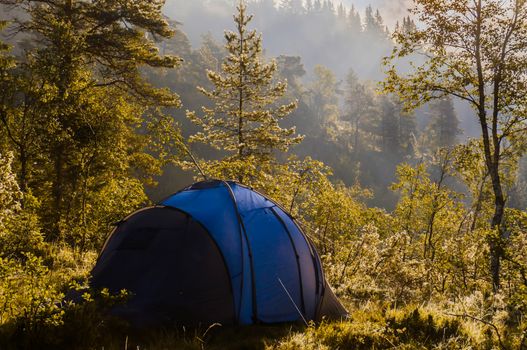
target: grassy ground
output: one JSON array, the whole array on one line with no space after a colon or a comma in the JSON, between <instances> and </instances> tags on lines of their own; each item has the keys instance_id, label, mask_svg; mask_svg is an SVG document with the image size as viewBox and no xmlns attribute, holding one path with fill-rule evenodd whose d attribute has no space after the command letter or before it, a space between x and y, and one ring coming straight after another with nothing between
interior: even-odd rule
<instances>
[{"instance_id":1,"label":"grassy ground","mask_svg":"<svg viewBox=\"0 0 527 350\"><path fill-rule=\"evenodd\" d=\"M299 324L263 325L240 327L224 327L216 325L206 329L189 329L122 334L117 338L113 336L110 342L105 345L105 349L139 349L181 349L185 350L222 349L242 350L246 349L267 350L322 350L345 349L497 349L524 350L526 344L520 344L521 338L502 334L500 343L496 332L488 325L453 316L449 316L437 309L418 307L407 307L399 309L384 308L379 304L352 311L349 320L323 323L306 327Z\"/></svg>"},{"instance_id":2,"label":"grassy ground","mask_svg":"<svg viewBox=\"0 0 527 350\"><path fill-rule=\"evenodd\" d=\"M196 350L207 349L215 350L224 349L243 350L248 349L262 350L273 348L281 339L285 339L295 332L304 332L303 327L292 324L290 325L277 325L234 327L229 327L213 326L208 329L201 329L172 331L159 331L143 334L137 334L126 337L120 342L122 347L117 347L116 349L123 348L126 341L128 342L129 349L170 349Z\"/></svg>"},{"instance_id":3,"label":"grassy ground","mask_svg":"<svg viewBox=\"0 0 527 350\"><path fill-rule=\"evenodd\" d=\"M487 342L480 342L472 336L461 320L418 308L406 308L402 310L383 310L379 309L359 310L353 312L349 320L338 322L324 322L318 325L305 326L297 324L265 325L238 327L224 327L216 324L208 328L160 330L145 332L132 331L124 329L113 330L102 337L96 342L84 347L92 349L152 349L214 350L225 349L242 350L246 349L267 350L320 350L343 349L491 349L495 345L490 337ZM67 348L85 346L71 343Z\"/></svg>"},{"instance_id":4,"label":"grassy ground","mask_svg":"<svg viewBox=\"0 0 527 350\"><path fill-rule=\"evenodd\" d=\"M2 271L7 278L0 279L0 305L0 311L12 317L0 318L0 350L35 349L39 350L76 349L120 350L163 349L203 350L207 349L308 350L357 349L476 349L527 350L527 326L520 311L497 303L486 304L484 295L464 300L462 310L453 309L451 304L431 302L425 304L402 306L387 302L380 296L365 295L358 299L342 299L350 313L349 320L337 322L324 322L307 326L299 324L261 325L241 327L227 327L219 325L199 328L177 328L149 331L132 330L121 321L109 318L107 311L113 304L126 301L126 294L111 296L100 291L100 295L86 297L85 302L65 306L63 293L70 289L66 283L74 277L84 278L95 256L85 256L83 260L76 259L64 249L53 259L54 272L50 273L42 261L35 258L28 258L24 265L4 264ZM65 285L52 293L50 288Z\"/></svg>"},{"instance_id":5,"label":"grassy ground","mask_svg":"<svg viewBox=\"0 0 527 350\"><path fill-rule=\"evenodd\" d=\"M235 350L253 349L258 350L318 350L351 349L482 349L524 350L525 346L518 341L519 337L502 337L502 345L491 328L479 323L475 324L459 318L449 316L424 308L384 309L375 308L368 310L355 310L349 320L334 322L323 322L317 325L305 326L298 324L261 325L238 327L226 327L219 325L214 325L208 328L185 328L144 331L131 330L122 324L80 317L73 321L66 316L63 326L49 328L28 339L26 332L22 338L11 338L9 343L0 343L1 350L22 349L54 349L155 350L206 350L230 349Z\"/></svg>"}]
</instances>

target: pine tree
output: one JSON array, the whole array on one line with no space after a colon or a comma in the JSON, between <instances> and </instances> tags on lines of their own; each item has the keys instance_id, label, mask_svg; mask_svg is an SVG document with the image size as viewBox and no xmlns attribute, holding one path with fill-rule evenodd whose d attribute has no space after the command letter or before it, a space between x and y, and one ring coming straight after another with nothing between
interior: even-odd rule
<instances>
[{"instance_id":1,"label":"pine tree","mask_svg":"<svg viewBox=\"0 0 527 350\"><path fill-rule=\"evenodd\" d=\"M372 32L376 30L374 29L377 29L376 21L374 16L373 9L371 5L368 5L365 10L364 25L365 31L368 32Z\"/></svg>"},{"instance_id":2,"label":"pine tree","mask_svg":"<svg viewBox=\"0 0 527 350\"><path fill-rule=\"evenodd\" d=\"M301 0L281 0L279 9L289 14L300 14L304 12L304 8L303 4Z\"/></svg>"},{"instance_id":3,"label":"pine tree","mask_svg":"<svg viewBox=\"0 0 527 350\"><path fill-rule=\"evenodd\" d=\"M322 2L320 1L322 0L314 0L313 6L314 12L320 12L322 10L323 6Z\"/></svg>"},{"instance_id":4,"label":"pine tree","mask_svg":"<svg viewBox=\"0 0 527 350\"><path fill-rule=\"evenodd\" d=\"M286 84L281 82L273 83L273 78L277 68L276 62L264 63L262 56L262 38L255 30L248 31L247 26L253 17L246 14L246 5L241 1L233 20L236 24L236 32L225 32L227 55L220 72L208 71L208 77L214 87L211 91L201 87L197 88L214 103L212 108L202 107L203 115L199 116L194 112L188 112L188 117L203 130L191 136L191 141L204 143L224 152L225 156L221 159L209 162L205 167L206 172L214 177L235 179L242 183L248 184L261 188L265 182L264 178L273 172L273 166L277 164L276 151L286 152L290 147L300 142L302 138L295 135L295 128L284 129L280 127L279 122L296 108L296 102L278 106L276 102L286 93Z\"/></svg>"},{"instance_id":5,"label":"pine tree","mask_svg":"<svg viewBox=\"0 0 527 350\"><path fill-rule=\"evenodd\" d=\"M280 55L277 59L277 64L279 77L286 80L288 85L288 95L300 99L303 89L300 80L306 73L300 56L294 56Z\"/></svg>"},{"instance_id":6,"label":"pine tree","mask_svg":"<svg viewBox=\"0 0 527 350\"><path fill-rule=\"evenodd\" d=\"M335 14L335 10L333 2L329 0L325 0L323 4L323 11L327 14L333 15Z\"/></svg>"},{"instance_id":7,"label":"pine tree","mask_svg":"<svg viewBox=\"0 0 527 350\"><path fill-rule=\"evenodd\" d=\"M334 74L330 69L321 65L317 65L314 69L314 74L315 78L313 82L309 87L307 103L319 123L324 124L337 118L338 114L338 98L337 93L338 87L338 83Z\"/></svg>"},{"instance_id":8,"label":"pine tree","mask_svg":"<svg viewBox=\"0 0 527 350\"><path fill-rule=\"evenodd\" d=\"M379 10L374 11L370 4L365 11L364 28L364 32L371 37L376 39L386 37L386 32L383 21L382 17L380 14Z\"/></svg>"},{"instance_id":9,"label":"pine tree","mask_svg":"<svg viewBox=\"0 0 527 350\"><path fill-rule=\"evenodd\" d=\"M430 103L430 120L426 132L428 141L427 143L431 150L437 150L435 149L454 146L457 142L457 138L461 133L459 126L459 121L455 112L451 98L444 98L442 99L436 100Z\"/></svg>"},{"instance_id":10,"label":"pine tree","mask_svg":"<svg viewBox=\"0 0 527 350\"><path fill-rule=\"evenodd\" d=\"M381 15L379 10L377 9L375 13L375 22L376 22L378 27L381 28L385 27L384 26L384 21Z\"/></svg>"},{"instance_id":11,"label":"pine tree","mask_svg":"<svg viewBox=\"0 0 527 350\"><path fill-rule=\"evenodd\" d=\"M381 115L380 124L381 148L383 153L402 156L409 155L413 152L412 146L415 133L415 118L413 114L404 113L402 102L396 96L390 95L381 96Z\"/></svg>"},{"instance_id":12,"label":"pine tree","mask_svg":"<svg viewBox=\"0 0 527 350\"><path fill-rule=\"evenodd\" d=\"M214 38L210 32L202 35L202 43L199 52L202 61L202 65L212 70L221 70L221 64L226 55L225 49L221 43L217 42Z\"/></svg>"},{"instance_id":13,"label":"pine tree","mask_svg":"<svg viewBox=\"0 0 527 350\"><path fill-rule=\"evenodd\" d=\"M401 29L403 33L407 34L412 32L416 30L417 26L416 28L415 22L409 16L403 18L403 23Z\"/></svg>"},{"instance_id":14,"label":"pine tree","mask_svg":"<svg viewBox=\"0 0 527 350\"><path fill-rule=\"evenodd\" d=\"M308 13L312 12L314 8L313 1L311 0L306 0L305 8L306 8L307 13Z\"/></svg>"},{"instance_id":15,"label":"pine tree","mask_svg":"<svg viewBox=\"0 0 527 350\"><path fill-rule=\"evenodd\" d=\"M353 70L350 70L347 76L345 94L346 112L343 116L343 120L347 121L351 124L352 132L352 146L354 154L357 155L364 146L360 137L366 123L371 123L373 118L374 108L374 99L373 94L358 78Z\"/></svg>"},{"instance_id":16,"label":"pine tree","mask_svg":"<svg viewBox=\"0 0 527 350\"><path fill-rule=\"evenodd\" d=\"M340 21L344 22L346 19L346 10L342 2L341 1L337 9L337 15Z\"/></svg>"},{"instance_id":17,"label":"pine tree","mask_svg":"<svg viewBox=\"0 0 527 350\"><path fill-rule=\"evenodd\" d=\"M352 6L349 12L348 18L349 26L351 30L351 31L354 35L358 34L362 32L362 23L360 15L358 11L356 11L354 6L352 4Z\"/></svg>"}]
</instances>

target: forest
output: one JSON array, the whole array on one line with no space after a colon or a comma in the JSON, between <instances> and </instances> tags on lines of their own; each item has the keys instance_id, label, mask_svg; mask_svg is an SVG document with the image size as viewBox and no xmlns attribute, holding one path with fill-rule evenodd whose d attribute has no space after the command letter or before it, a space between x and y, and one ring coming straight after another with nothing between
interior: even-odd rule
<instances>
[{"instance_id":1,"label":"forest","mask_svg":"<svg viewBox=\"0 0 527 350\"><path fill-rule=\"evenodd\" d=\"M0 0L0 349L476 349L527 350L527 0L411 0L408 8L390 14L374 7L328 0L201 0ZM292 213L320 254L327 280L350 314L346 320L299 324L228 327L216 324L191 329L183 327L139 332L107 312L130 297L126 291L116 294L89 288L90 273L109 233L122 218L204 178L233 180L256 189ZM74 290L83 296L75 301L65 297Z\"/></svg>"}]
</instances>

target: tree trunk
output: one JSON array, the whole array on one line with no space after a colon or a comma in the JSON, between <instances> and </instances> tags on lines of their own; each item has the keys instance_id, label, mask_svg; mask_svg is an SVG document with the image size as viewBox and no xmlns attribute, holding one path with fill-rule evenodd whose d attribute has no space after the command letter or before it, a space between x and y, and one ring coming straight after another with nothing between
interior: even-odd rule
<instances>
[{"instance_id":1,"label":"tree trunk","mask_svg":"<svg viewBox=\"0 0 527 350\"><path fill-rule=\"evenodd\" d=\"M505 199L503 195L499 173L497 164L493 164L493 170L491 174L492 181L495 199L494 204L494 212L491 224L491 228L497 232L497 236L492 236L489 243L490 247L490 263L493 285L493 289L495 292L499 290L501 286L500 279L500 273L501 259L503 252L501 241L503 235L502 224L504 215L505 203Z\"/></svg>"},{"instance_id":2,"label":"tree trunk","mask_svg":"<svg viewBox=\"0 0 527 350\"><path fill-rule=\"evenodd\" d=\"M63 145L58 145L54 150L54 177L52 185L53 203L51 208L52 212L50 216L51 220L50 231L50 240L56 240L60 238L60 222L62 209L63 187Z\"/></svg>"},{"instance_id":3,"label":"tree trunk","mask_svg":"<svg viewBox=\"0 0 527 350\"><path fill-rule=\"evenodd\" d=\"M244 98L244 80L245 70L244 63L242 59L240 59L239 75L238 100L238 128L237 132L238 134L238 160L242 160L244 156L244 143L243 124ZM239 53L240 57L244 54L244 34L243 25L241 21L238 26L238 30L240 37L240 42ZM238 175L238 181L243 184L244 180L242 173L240 172Z\"/></svg>"},{"instance_id":4,"label":"tree trunk","mask_svg":"<svg viewBox=\"0 0 527 350\"><path fill-rule=\"evenodd\" d=\"M501 227L503 219L505 206L505 199L503 193L499 171L499 161L496 156L499 152L499 144L494 150L494 154L491 153L490 139L486 119L480 117L480 121L482 125L484 149L485 155L485 162L491 179L494 196L494 212L491 223L492 230L497 230L498 234L489 238L490 258L490 267L492 279L493 289L496 293L500 288L500 263L502 252L501 244L502 232L502 228Z\"/></svg>"},{"instance_id":5,"label":"tree trunk","mask_svg":"<svg viewBox=\"0 0 527 350\"><path fill-rule=\"evenodd\" d=\"M26 193L28 188L27 183L27 171L28 158L25 150L21 148L20 151L20 177L19 181L20 185L20 188L23 193Z\"/></svg>"},{"instance_id":6,"label":"tree trunk","mask_svg":"<svg viewBox=\"0 0 527 350\"><path fill-rule=\"evenodd\" d=\"M474 210L474 216L471 225L470 231L472 232L475 230L479 214L482 208L483 202L483 193L486 180L488 176L488 171L484 176L482 180L480 187L479 185L479 190L477 199L476 204Z\"/></svg>"},{"instance_id":7,"label":"tree trunk","mask_svg":"<svg viewBox=\"0 0 527 350\"><path fill-rule=\"evenodd\" d=\"M360 120L358 116L355 121L354 141L354 151L357 156L359 153L359 138L360 124Z\"/></svg>"},{"instance_id":8,"label":"tree trunk","mask_svg":"<svg viewBox=\"0 0 527 350\"><path fill-rule=\"evenodd\" d=\"M489 238L490 258L490 269L494 293L500 289L500 262L502 253L501 244L501 226L503 219L505 204L499 171L500 157L500 145L497 134L498 130L498 115L497 102L499 95L499 73L494 79L495 84L493 93L494 107L490 128L487 120L486 97L484 71L481 54L481 35L483 22L482 17L482 0L478 0L476 9L477 21L475 40L475 57L477 69L478 81L478 116L482 132L482 137L484 149L485 163L491 178L495 201L494 208L494 214L491 223L491 228L498 231L498 235ZM491 128L492 136L488 133Z\"/></svg>"},{"instance_id":9,"label":"tree trunk","mask_svg":"<svg viewBox=\"0 0 527 350\"><path fill-rule=\"evenodd\" d=\"M494 153L491 152L491 142L486 118L481 117L486 114L480 112L480 119L482 130L485 157L485 161L489 174L491 178L494 197L494 212L491 223L491 229L497 231L498 235L494 235L489 238L490 258L490 270L492 278L493 289L496 293L500 288L500 263L502 252L501 242L502 234L502 229L501 227L503 219L505 206L505 199L503 193L499 171L499 144L494 143Z\"/></svg>"}]
</instances>

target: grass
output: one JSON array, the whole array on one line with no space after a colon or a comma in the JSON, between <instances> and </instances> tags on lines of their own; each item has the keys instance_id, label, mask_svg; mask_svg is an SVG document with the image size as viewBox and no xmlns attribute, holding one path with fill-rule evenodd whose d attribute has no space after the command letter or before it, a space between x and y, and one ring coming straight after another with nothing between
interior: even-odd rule
<instances>
[{"instance_id":1,"label":"grass","mask_svg":"<svg viewBox=\"0 0 527 350\"><path fill-rule=\"evenodd\" d=\"M157 350L179 349L186 350L217 350L222 349L243 350L247 349L264 350L321 350L344 349L470 349L479 348L464 330L459 320L421 308L406 308L397 310L372 307L373 308L354 311L349 320L337 322L323 322L317 325L313 324L307 327L299 324L260 325L237 327L225 327L217 324L207 328L183 328L139 332L124 329L118 332L113 330L110 337L102 339L97 345L85 348L110 350L117 349L138 350L142 349Z\"/></svg>"},{"instance_id":2,"label":"grass","mask_svg":"<svg viewBox=\"0 0 527 350\"><path fill-rule=\"evenodd\" d=\"M301 325L291 324L283 325L261 325L237 327L225 327L218 325L214 325L206 329L202 328L192 329L183 328L177 329L164 329L152 331L133 331L126 333L121 333L118 337L116 333L109 339L107 339L98 346L107 350L119 349L136 350L146 349L151 350L166 350L170 349L185 350L218 350L222 349L239 350L261 350L270 349L282 339L287 337L294 332L303 332Z\"/></svg>"}]
</instances>

